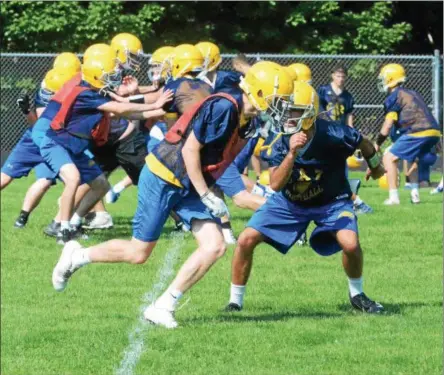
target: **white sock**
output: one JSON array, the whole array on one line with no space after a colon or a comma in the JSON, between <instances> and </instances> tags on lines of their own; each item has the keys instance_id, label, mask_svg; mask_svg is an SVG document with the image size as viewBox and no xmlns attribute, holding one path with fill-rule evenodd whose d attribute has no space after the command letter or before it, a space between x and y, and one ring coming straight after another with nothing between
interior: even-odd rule
<instances>
[{"instance_id":1,"label":"white sock","mask_svg":"<svg viewBox=\"0 0 444 375\"><path fill-rule=\"evenodd\" d=\"M392 200L399 200L399 196L398 191L397 189L390 189L389 192L389 198Z\"/></svg>"},{"instance_id":2,"label":"white sock","mask_svg":"<svg viewBox=\"0 0 444 375\"><path fill-rule=\"evenodd\" d=\"M81 217L76 213L75 212L70 221L70 225L77 228L78 227L80 226L82 221L82 217Z\"/></svg>"},{"instance_id":3,"label":"white sock","mask_svg":"<svg viewBox=\"0 0 444 375\"><path fill-rule=\"evenodd\" d=\"M155 305L156 307L165 309L170 311L174 311L180 299L183 295L184 294L176 289L170 288L169 288L156 300Z\"/></svg>"},{"instance_id":4,"label":"white sock","mask_svg":"<svg viewBox=\"0 0 444 375\"><path fill-rule=\"evenodd\" d=\"M69 221L61 221L61 230L68 229L68 230L70 229L70 225Z\"/></svg>"},{"instance_id":5,"label":"white sock","mask_svg":"<svg viewBox=\"0 0 444 375\"><path fill-rule=\"evenodd\" d=\"M234 303L242 307L243 305L243 300L246 288L246 285L239 285L231 284L230 293L230 303Z\"/></svg>"},{"instance_id":6,"label":"white sock","mask_svg":"<svg viewBox=\"0 0 444 375\"><path fill-rule=\"evenodd\" d=\"M411 194L414 195L414 194L418 195L419 193L419 184L417 183L411 183Z\"/></svg>"},{"instance_id":7,"label":"white sock","mask_svg":"<svg viewBox=\"0 0 444 375\"><path fill-rule=\"evenodd\" d=\"M87 264L91 263L91 261L89 255L89 250L88 248L86 249L81 249L75 250L72 254L72 261L74 266L76 266L81 267Z\"/></svg>"},{"instance_id":8,"label":"white sock","mask_svg":"<svg viewBox=\"0 0 444 375\"><path fill-rule=\"evenodd\" d=\"M443 178L442 178L438 186L438 188L443 188L444 180Z\"/></svg>"},{"instance_id":9,"label":"white sock","mask_svg":"<svg viewBox=\"0 0 444 375\"><path fill-rule=\"evenodd\" d=\"M121 182L118 183L112 188L113 192L117 194L122 192L126 188L124 184Z\"/></svg>"},{"instance_id":10,"label":"white sock","mask_svg":"<svg viewBox=\"0 0 444 375\"><path fill-rule=\"evenodd\" d=\"M357 196L356 197L353 203L357 206L363 203L363 201L359 198L361 197Z\"/></svg>"},{"instance_id":11,"label":"white sock","mask_svg":"<svg viewBox=\"0 0 444 375\"><path fill-rule=\"evenodd\" d=\"M363 278L361 277L359 278L348 278L349 282L349 290L351 297L353 297L358 294L363 293Z\"/></svg>"}]
</instances>

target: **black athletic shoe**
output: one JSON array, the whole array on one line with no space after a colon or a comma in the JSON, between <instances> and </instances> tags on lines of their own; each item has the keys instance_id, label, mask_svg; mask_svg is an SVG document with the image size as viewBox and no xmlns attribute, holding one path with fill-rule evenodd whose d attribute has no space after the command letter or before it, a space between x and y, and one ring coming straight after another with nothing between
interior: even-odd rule
<instances>
[{"instance_id":1,"label":"black athletic shoe","mask_svg":"<svg viewBox=\"0 0 444 375\"><path fill-rule=\"evenodd\" d=\"M225 307L224 311L227 312L238 312L242 310L242 306L237 305L239 304L234 303L230 303Z\"/></svg>"},{"instance_id":2,"label":"black athletic shoe","mask_svg":"<svg viewBox=\"0 0 444 375\"><path fill-rule=\"evenodd\" d=\"M57 244L62 245L64 245L72 239L71 234L72 236L72 232L68 229L60 229L57 234L56 239Z\"/></svg>"},{"instance_id":3,"label":"black athletic shoe","mask_svg":"<svg viewBox=\"0 0 444 375\"><path fill-rule=\"evenodd\" d=\"M349 296L351 305L357 310L364 312L373 314L377 314L383 312L384 310L383 306L377 302L374 301L368 298L364 293L359 293L361 294L356 295L353 297Z\"/></svg>"},{"instance_id":4,"label":"black athletic shoe","mask_svg":"<svg viewBox=\"0 0 444 375\"><path fill-rule=\"evenodd\" d=\"M21 229L25 227L27 223L28 219L28 218L23 215L20 215L16 220L14 226L16 228Z\"/></svg>"},{"instance_id":5,"label":"black athletic shoe","mask_svg":"<svg viewBox=\"0 0 444 375\"><path fill-rule=\"evenodd\" d=\"M72 228L70 230L71 240L78 240L76 239L88 240L89 238L89 237L85 232L85 231L81 225L80 227Z\"/></svg>"},{"instance_id":6,"label":"black athletic shoe","mask_svg":"<svg viewBox=\"0 0 444 375\"><path fill-rule=\"evenodd\" d=\"M46 234L48 236L56 238L57 236L57 234L60 230L61 224L56 222L53 220L44 230L44 234Z\"/></svg>"},{"instance_id":7,"label":"black athletic shoe","mask_svg":"<svg viewBox=\"0 0 444 375\"><path fill-rule=\"evenodd\" d=\"M307 237L306 233L303 233L296 243L297 246L306 246L307 244Z\"/></svg>"}]
</instances>

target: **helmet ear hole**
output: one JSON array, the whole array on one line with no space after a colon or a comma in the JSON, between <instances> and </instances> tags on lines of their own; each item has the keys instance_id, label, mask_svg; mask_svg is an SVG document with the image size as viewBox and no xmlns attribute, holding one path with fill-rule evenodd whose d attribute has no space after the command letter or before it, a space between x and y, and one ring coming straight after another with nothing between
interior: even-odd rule
<instances>
[{"instance_id":1,"label":"helmet ear hole","mask_svg":"<svg viewBox=\"0 0 444 375\"><path fill-rule=\"evenodd\" d=\"M263 98L263 91L261 90L260 89L257 93L257 95L259 98Z\"/></svg>"}]
</instances>

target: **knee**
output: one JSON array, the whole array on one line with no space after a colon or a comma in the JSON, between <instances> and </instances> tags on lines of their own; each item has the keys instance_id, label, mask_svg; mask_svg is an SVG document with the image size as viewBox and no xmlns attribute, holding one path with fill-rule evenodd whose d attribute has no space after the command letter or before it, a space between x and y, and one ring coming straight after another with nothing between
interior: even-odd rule
<instances>
[{"instance_id":1,"label":"knee","mask_svg":"<svg viewBox=\"0 0 444 375\"><path fill-rule=\"evenodd\" d=\"M148 247L147 248L143 248L135 249L131 252L130 263L133 264L144 264L150 256L151 252Z\"/></svg>"},{"instance_id":2,"label":"knee","mask_svg":"<svg viewBox=\"0 0 444 375\"><path fill-rule=\"evenodd\" d=\"M92 187L93 189L104 193L108 192L111 188L110 184L105 175L101 175L95 179L92 185Z\"/></svg>"},{"instance_id":3,"label":"knee","mask_svg":"<svg viewBox=\"0 0 444 375\"><path fill-rule=\"evenodd\" d=\"M235 250L238 250L244 253L253 253L254 250L257 245L260 241L253 234L248 232L249 231L245 231L239 236L238 240L237 249Z\"/></svg>"},{"instance_id":4,"label":"knee","mask_svg":"<svg viewBox=\"0 0 444 375\"><path fill-rule=\"evenodd\" d=\"M393 163L397 160L395 156L390 152L386 152L383 156L383 163L387 164L388 163Z\"/></svg>"},{"instance_id":5,"label":"knee","mask_svg":"<svg viewBox=\"0 0 444 375\"><path fill-rule=\"evenodd\" d=\"M349 240L351 241L343 241L341 246L343 251L346 255L360 255L362 251L359 242L354 240Z\"/></svg>"},{"instance_id":6,"label":"knee","mask_svg":"<svg viewBox=\"0 0 444 375\"><path fill-rule=\"evenodd\" d=\"M222 257L225 253L227 249L227 247L224 240L222 236L217 240L213 241L207 245L204 246L202 250L206 252L207 253L211 254L214 259L218 259Z\"/></svg>"}]
</instances>

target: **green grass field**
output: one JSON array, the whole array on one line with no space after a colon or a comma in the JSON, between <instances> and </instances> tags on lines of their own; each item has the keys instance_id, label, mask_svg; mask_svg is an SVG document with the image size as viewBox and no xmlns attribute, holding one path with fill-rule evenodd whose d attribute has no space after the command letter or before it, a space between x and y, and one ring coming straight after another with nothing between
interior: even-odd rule
<instances>
[{"instance_id":1,"label":"green grass field","mask_svg":"<svg viewBox=\"0 0 444 375\"><path fill-rule=\"evenodd\" d=\"M385 208L382 204L388 193L377 187L375 182L365 183L360 192L361 197L375 208L375 214L358 217L361 241L365 254L365 292L385 305L387 313L381 316L366 316L352 312L348 303L347 281L342 269L340 254L322 259L308 247L294 248L285 258L265 244L257 248L252 276L247 290L245 310L237 315L220 312L228 301L232 249L183 300L184 306L175 314L181 328L171 331L140 323L140 308L163 290L195 246L191 235L174 235L170 221L153 255L144 266L118 265L90 265L76 273L64 293L56 293L51 286L51 273L62 248L46 237L41 232L56 211L56 199L62 190L60 184L52 189L32 216L26 230L15 230L12 225L20 209L22 198L33 177L12 183L1 195L1 375L157 374L268 374L339 374L442 374L442 229L442 196L429 196L429 189L421 189L422 204L414 207L409 203L408 191L401 191L402 206ZM93 243L116 237L127 238L131 237L131 219L135 210L137 191L133 188L124 193L117 203L108 207L114 218L115 229L93 235L89 242ZM231 207L235 231L238 236L251 213ZM122 174L116 173L111 180L117 181Z\"/></svg>"}]
</instances>

